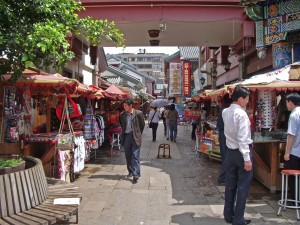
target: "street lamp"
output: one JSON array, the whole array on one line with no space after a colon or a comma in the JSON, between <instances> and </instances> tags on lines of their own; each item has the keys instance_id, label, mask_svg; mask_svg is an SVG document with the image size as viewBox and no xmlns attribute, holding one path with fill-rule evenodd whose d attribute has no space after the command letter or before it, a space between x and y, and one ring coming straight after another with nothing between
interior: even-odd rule
<instances>
[{"instance_id":1,"label":"street lamp","mask_svg":"<svg viewBox=\"0 0 300 225\"><path fill-rule=\"evenodd\" d=\"M228 58L222 65L226 72L228 72L230 70L231 64L228 60Z\"/></svg>"},{"instance_id":2,"label":"street lamp","mask_svg":"<svg viewBox=\"0 0 300 225\"><path fill-rule=\"evenodd\" d=\"M204 77L201 77L200 80L200 82L202 85L203 86L206 80Z\"/></svg>"}]
</instances>

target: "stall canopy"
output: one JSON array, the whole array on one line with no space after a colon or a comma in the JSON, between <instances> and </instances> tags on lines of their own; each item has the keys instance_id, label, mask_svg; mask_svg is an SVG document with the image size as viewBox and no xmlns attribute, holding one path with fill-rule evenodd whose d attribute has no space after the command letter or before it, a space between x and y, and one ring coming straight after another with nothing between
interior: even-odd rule
<instances>
[{"instance_id":1,"label":"stall canopy","mask_svg":"<svg viewBox=\"0 0 300 225\"><path fill-rule=\"evenodd\" d=\"M266 84L249 84L247 85L243 84L239 84L239 85L247 88L252 91L260 90L271 91L300 91L300 81L274 81L274 82ZM236 85L235 83L235 85L232 85L228 88L232 91Z\"/></svg>"},{"instance_id":2,"label":"stall canopy","mask_svg":"<svg viewBox=\"0 0 300 225\"><path fill-rule=\"evenodd\" d=\"M23 73L23 76L16 81L13 85L17 87L24 87L26 86L31 87L35 89L43 89L52 88L58 90L63 88L67 88L70 92L71 93L75 93L77 89L77 88L80 84L77 80L64 77L58 74L35 74ZM10 74L6 74L1 76L1 83L8 84L6 85L12 84L9 79L13 76Z\"/></svg>"},{"instance_id":3,"label":"stall canopy","mask_svg":"<svg viewBox=\"0 0 300 225\"><path fill-rule=\"evenodd\" d=\"M124 98L128 97L128 94L123 92L124 91L121 91L118 87L113 84L105 90L105 95L108 94L108 96L116 96Z\"/></svg>"},{"instance_id":4,"label":"stall canopy","mask_svg":"<svg viewBox=\"0 0 300 225\"><path fill-rule=\"evenodd\" d=\"M211 100L209 96L209 93L212 91L210 90L205 90L204 92L198 95L193 96L190 101L193 102L198 102L209 101Z\"/></svg>"}]
</instances>

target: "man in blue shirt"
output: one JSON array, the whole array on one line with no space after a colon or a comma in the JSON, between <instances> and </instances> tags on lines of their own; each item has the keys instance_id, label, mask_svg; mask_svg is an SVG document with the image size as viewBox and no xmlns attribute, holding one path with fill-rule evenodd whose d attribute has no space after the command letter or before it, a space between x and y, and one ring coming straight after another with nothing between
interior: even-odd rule
<instances>
[{"instance_id":1,"label":"man in blue shirt","mask_svg":"<svg viewBox=\"0 0 300 225\"><path fill-rule=\"evenodd\" d=\"M284 157L285 163L285 169L298 170L300 170L300 95L297 93L291 93L286 96L286 103L287 109L291 112L288 123L287 137L287 141L285 153ZM290 176L288 180L288 184L291 195L292 198L295 199L295 177L291 176Z\"/></svg>"}]
</instances>

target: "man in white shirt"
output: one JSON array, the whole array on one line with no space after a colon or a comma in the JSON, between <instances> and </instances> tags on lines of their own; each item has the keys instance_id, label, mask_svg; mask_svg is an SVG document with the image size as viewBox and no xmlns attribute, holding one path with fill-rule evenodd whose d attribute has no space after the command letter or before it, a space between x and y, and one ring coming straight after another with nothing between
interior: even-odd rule
<instances>
[{"instance_id":1,"label":"man in white shirt","mask_svg":"<svg viewBox=\"0 0 300 225\"><path fill-rule=\"evenodd\" d=\"M291 113L289 117L287 134L287 143L284 157L285 163L285 169L298 170L300 170L300 95L297 93L291 93L286 96L286 103L287 109L292 112ZM291 176L290 176L288 180L289 189L291 193L291 197L292 199L296 199L295 192L295 177Z\"/></svg>"},{"instance_id":2,"label":"man in white shirt","mask_svg":"<svg viewBox=\"0 0 300 225\"><path fill-rule=\"evenodd\" d=\"M231 223L235 225L251 224L251 220L245 220L244 215L246 200L253 175L252 162L252 145L250 125L250 121L245 109L249 99L250 92L246 88L237 86L234 90L232 97L233 102L230 107L223 110L222 115L224 123L224 133L226 137L227 154L226 157L226 180L225 193L224 218L227 223Z\"/></svg>"}]
</instances>

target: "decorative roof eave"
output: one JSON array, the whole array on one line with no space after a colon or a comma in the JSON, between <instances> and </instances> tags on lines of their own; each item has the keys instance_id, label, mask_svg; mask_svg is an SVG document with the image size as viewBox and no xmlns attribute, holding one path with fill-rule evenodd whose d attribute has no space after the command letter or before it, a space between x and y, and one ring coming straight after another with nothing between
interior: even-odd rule
<instances>
[{"instance_id":1,"label":"decorative roof eave","mask_svg":"<svg viewBox=\"0 0 300 225\"><path fill-rule=\"evenodd\" d=\"M140 80L132 76L117 68L113 66L109 65L108 70L110 72L116 75L121 77L126 80L132 83L137 85L137 84L141 83Z\"/></svg>"},{"instance_id":2,"label":"decorative roof eave","mask_svg":"<svg viewBox=\"0 0 300 225\"><path fill-rule=\"evenodd\" d=\"M178 58L180 58L180 51L178 51L173 54L165 58L164 57L164 61L165 63L170 62L175 59Z\"/></svg>"},{"instance_id":3,"label":"decorative roof eave","mask_svg":"<svg viewBox=\"0 0 300 225\"><path fill-rule=\"evenodd\" d=\"M124 64L120 66L119 69L121 69L125 68L131 71L144 78L148 80L155 81L155 79L151 77L147 76L147 75L140 72L134 68L127 65L128 64Z\"/></svg>"}]
</instances>

